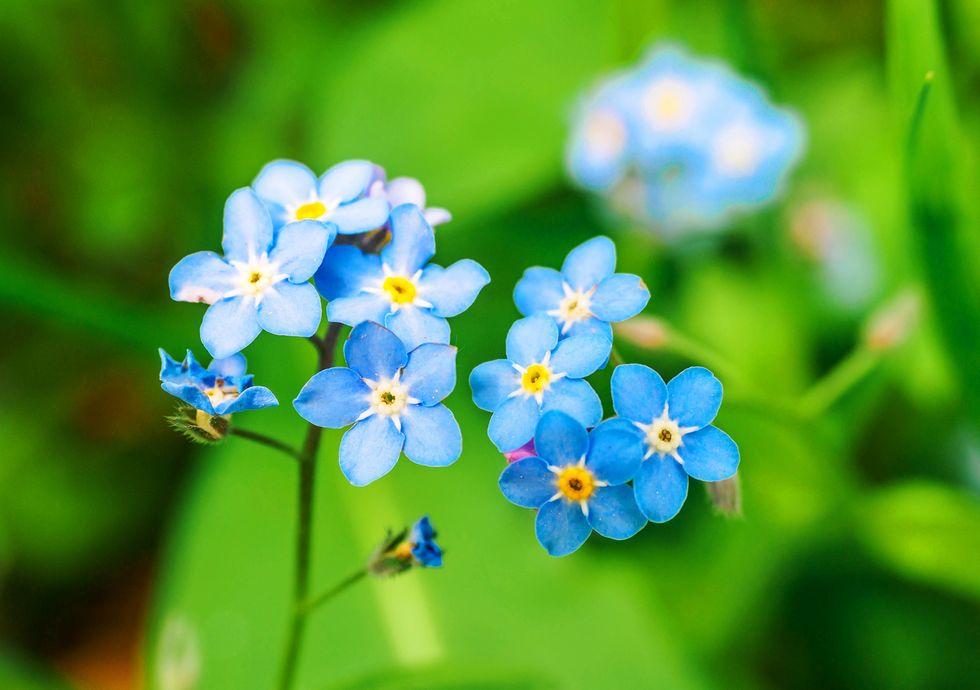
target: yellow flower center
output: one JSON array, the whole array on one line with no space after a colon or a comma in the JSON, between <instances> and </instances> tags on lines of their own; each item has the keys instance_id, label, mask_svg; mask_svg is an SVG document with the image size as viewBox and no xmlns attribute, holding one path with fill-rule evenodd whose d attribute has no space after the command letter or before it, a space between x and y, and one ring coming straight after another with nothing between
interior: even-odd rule
<instances>
[{"instance_id":1,"label":"yellow flower center","mask_svg":"<svg viewBox=\"0 0 980 690\"><path fill-rule=\"evenodd\" d=\"M522 376L522 385L525 390L532 394L536 394L546 390L550 382L551 377L551 373L547 367L541 364L533 364L526 369Z\"/></svg>"},{"instance_id":2,"label":"yellow flower center","mask_svg":"<svg viewBox=\"0 0 980 690\"><path fill-rule=\"evenodd\" d=\"M403 541L391 551L391 555L400 560L405 561L411 560L413 558L412 549L412 544L407 541Z\"/></svg>"},{"instance_id":3,"label":"yellow flower center","mask_svg":"<svg viewBox=\"0 0 980 690\"><path fill-rule=\"evenodd\" d=\"M295 214L296 221L311 219L315 220L321 218L327 211L326 207L321 201L314 201L303 204L296 209Z\"/></svg>"},{"instance_id":4,"label":"yellow flower center","mask_svg":"<svg viewBox=\"0 0 980 690\"><path fill-rule=\"evenodd\" d=\"M580 465L573 465L565 468L558 474L557 485L561 494L570 500L575 501L587 500L593 493L596 487L596 481L591 471Z\"/></svg>"},{"instance_id":5,"label":"yellow flower center","mask_svg":"<svg viewBox=\"0 0 980 690\"><path fill-rule=\"evenodd\" d=\"M396 276L390 276L384 279L382 287L385 292L389 295L392 302L398 304L407 304L412 303L415 299L417 292L415 285L407 278Z\"/></svg>"}]
</instances>

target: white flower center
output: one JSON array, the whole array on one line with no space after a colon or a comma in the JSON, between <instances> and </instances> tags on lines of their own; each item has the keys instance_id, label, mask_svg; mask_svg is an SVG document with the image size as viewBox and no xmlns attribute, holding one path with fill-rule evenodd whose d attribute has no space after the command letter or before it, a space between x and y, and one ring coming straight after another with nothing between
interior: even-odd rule
<instances>
[{"instance_id":1,"label":"white flower center","mask_svg":"<svg viewBox=\"0 0 980 690\"><path fill-rule=\"evenodd\" d=\"M420 400L411 396L409 387L400 381L402 370L400 370L391 378L383 378L376 381L368 379L363 379L371 390L367 397L369 407L357 420L365 419L375 414L390 418L395 425L397 429L401 429L401 415L407 406L420 404Z\"/></svg>"},{"instance_id":2,"label":"white flower center","mask_svg":"<svg viewBox=\"0 0 980 690\"><path fill-rule=\"evenodd\" d=\"M203 390L204 394L208 397L212 405L217 405L227 400L237 398L240 393L237 387L227 384L222 378L217 378L213 387Z\"/></svg>"},{"instance_id":3,"label":"white flower center","mask_svg":"<svg viewBox=\"0 0 980 690\"><path fill-rule=\"evenodd\" d=\"M712 155L715 167L720 173L732 177L744 177L752 174L757 168L761 159L763 143L761 135L756 129L743 125L732 125L721 131L713 143L712 148Z\"/></svg>"},{"instance_id":4,"label":"white flower center","mask_svg":"<svg viewBox=\"0 0 980 690\"><path fill-rule=\"evenodd\" d=\"M646 424L635 422L636 426L644 432L647 449L644 460L656 453L662 456L669 455L678 462L684 464L677 450L683 446L683 436L697 429L697 427L680 427L677 421L670 418L666 404L661 416Z\"/></svg>"},{"instance_id":5,"label":"white flower center","mask_svg":"<svg viewBox=\"0 0 980 690\"><path fill-rule=\"evenodd\" d=\"M544 394L554 382L566 377L566 373L555 373L549 365L551 352L547 352L540 362L531 364L525 368L515 363L511 364L520 375L518 387L507 397L534 397L538 404L542 404Z\"/></svg>"},{"instance_id":6,"label":"white flower center","mask_svg":"<svg viewBox=\"0 0 980 690\"><path fill-rule=\"evenodd\" d=\"M574 290L566 283L562 284L564 296L560 302L558 308L547 312L549 315L553 316L563 323L562 334L566 334L574 323L594 316L591 310L591 299L596 290L597 285L587 290Z\"/></svg>"},{"instance_id":7,"label":"white flower center","mask_svg":"<svg viewBox=\"0 0 980 690\"><path fill-rule=\"evenodd\" d=\"M584 140L590 153L601 160L612 160L619 156L625 148L627 140L627 130L621 118L613 112L603 109L599 109L589 114L584 125Z\"/></svg>"},{"instance_id":8,"label":"white flower center","mask_svg":"<svg viewBox=\"0 0 980 690\"><path fill-rule=\"evenodd\" d=\"M682 128L690 122L695 109L695 93L693 88L688 84L676 78L666 77L652 82L645 90L642 96L641 107L643 115L649 126L656 130L677 130Z\"/></svg>"},{"instance_id":9,"label":"white flower center","mask_svg":"<svg viewBox=\"0 0 980 690\"><path fill-rule=\"evenodd\" d=\"M279 273L279 264L270 261L266 253L244 262L238 261L231 261L232 266L239 272L233 289L225 294L224 297L231 297L238 296L253 297L257 303L261 302L263 295L276 284L287 278L289 274Z\"/></svg>"}]
</instances>

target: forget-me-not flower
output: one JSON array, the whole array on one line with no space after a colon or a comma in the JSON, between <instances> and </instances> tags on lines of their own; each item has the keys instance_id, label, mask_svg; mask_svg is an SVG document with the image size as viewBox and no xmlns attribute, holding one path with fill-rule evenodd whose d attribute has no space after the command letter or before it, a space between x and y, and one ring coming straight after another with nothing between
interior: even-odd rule
<instances>
[{"instance_id":1,"label":"forget-me-not flower","mask_svg":"<svg viewBox=\"0 0 980 690\"><path fill-rule=\"evenodd\" d=\"M634 479L635 498L641 510L652 522L666 522L679 512L687 496L689 477L704 481L717 481L729 478L736 473L739 462L739 448L728 435L711 425L720 407L722 399L722 384L704 367L692 367L683 371L666 384L657 372L644 365L626 364L617 367L613 372L611 384L614 407L619 417L632 422L636 429L633 439L634 447L642 449L644 459Z\"/></svg>"},{"instance_id":2,"label":"forget-me-not flower","mask_svg":"<svg viewBox=\"0 0 980 690\"><path fill-rule=\"evenodd\" d=\"M594 530L609 538L623 540L635 535L647 522L637 506L633 490L627 483L640 466L643 451L635 442L635 435L629 422L619 419L607 420L589 432L578 422L562 412L553 411L543 415L537 425L534 438L537 455L519 460L507 466L500 476L499 485L506 498L518 506L538 509L535 527L537 539L551 556L564 556L577 550Z\"/></svg>"},{"instance_id":3,"label":"forget-me-not flower","mask_svg":"<svg viewBox=\"0 0 980 690\"><path fill-rule=\"evenodd\" d=\"M411 558L417 564L423 567L441 567L443 552L435 540L437 534L428 517L423 516L413 524L406 540L401 546L401 553L396 549L396 556Z\"/></svg>"},{"instance_id":4,"label":"forget-me-not flower","mask_svg":"<svg viewBox=\"0 0 980 690\"><path fill-rule=\"evenodd\" d=\"M353 246L341 244L330 249L314 280L320 292L328 301L328 320L353 326L369 320L382 324L401 338L410 351L425 342L449 343L450 329L446 318L458 315L469 308L490 278L485 269L473 260L461 260L446 268L428 262L435 253L434 232L416 205L404 204L392 210L390 220L392 239L378 254L368 254Z\"/></svg>"},{"instance_id":5,"label":"forget-me-not flower","mask_svg":"<svg viewBox=\"0 0 980 690\"><path fill-rule=\"evenodd\" d=\"M252 385L253 376L246 373L246 360L240 353L227 358L215 360L206 368L200 365L189 349L183 361L177 361L160 348L161 366L160 379L163 390L211 416L222 416L246 410L277 406L279 401L267 387Z\"/></svg>"},{"instance_id":6,"label":"forget-me-not flower","mask_svg":"<svg viewBox=\"0 0 980 690\"><path fill-rule=\"evenodd\" d=\"M389 205L385 199L367 197L368 191L375 178L377 167L368 161L352 160L339 163L330 168L319 178L305 165L291 160L276 160L264 166L252 184L254 190L267 206L277 228L289 223L306 220L334 223L341 234L354 234L373 230L383 226L388 217Z\"/></svg>"},{"instance_id":7,"label":"forget-me-not flower","mask_svg":"<svg viewBox=\"0 0 980 690\"><path fill-rule=\"evenodd\" d=\"M582 379L596 371L609 359L612 342L603 335L592 333L570 336L559 342L559 330L553 318L540 314L516 321L509 330L506 340L506 358L483 363L474 369L469 378L474 402L479 408L493 413L489 424L488 435L500 451L505 453L518 448L530 440L541 415L552 410L563 411L585 427L595 426L602 417L601 402L589 383Z\"/></svg>"},{"instance_id":8,"label":"forget-me-not flower","mask_svg":"<svg viewBox=\"0 0 980 690\"><path fill-rule=\"evenodd\" d=\"M514 289L514 300L520 312L526 316L543 313L553 317L560 327L562 336L594 332L612 339L611 322L623 321L639 313L649 301L650 293L643 281L636 275L615 273L616 251L614 243L607 237L598 236L576 247L567 256L560 272L551 268L536 267L528 268Z\"/></svg>"},{"instance_id":9,"label":"forget-me-not flower","mask_svg":"<svg viewBox=\"0 0 980 690\"><path fill-rule=\"evenodd\" d=\"M344 435L340 445L339 461L343 474L355 486L366 485L385 475L393 468L402 452L416 464L441 467L453 464L461 452L461 431L450 410L440 402L454 389L456 348L444 344L426 343L409 352L397 336L377 323L365 322L354 328L343 348L348 367L337 367L317 372L303 388L294 402L295 410L306 420L321 427L338 428L354 425Z\"/></svg>"},{"instance_id":10,"label":"forget-me-not flower","mask_svg":"<svg viewBox=\"0 0 980 690\"><path fill-rule=\"evenodd\" d=\"M216 358L229 357L249 345L263 329L273 334L309 337L315 333L322 316L322 306L315 288L307 282L319 266L336 233L334 225L307 220L285 226L274 234L272 221L266 208L251 189L243 188L234 192L226 202L224 212L223 257L211 251L197 252L182 259L171 271L169 281L173 300L209 303L201 327L201 340L208 351Z\"/></svg>"},{"instance_id":11,"label":"forget-me-not flower","mask_svg":"<svg viewBox=\"0 0 980 690\"><path fill-rule=\"evenodd\" d=\"M402 177L387 180L383 169L379 167L376 171L376 178L370 186L368 193L369 198L384 199L392 209L404 204L412 204L421 210L427 223L433 227L450 221L452 217L448 210L438 207L426 207L426 193L423 185L416 178Z\"/></svg>"}]
</instances>

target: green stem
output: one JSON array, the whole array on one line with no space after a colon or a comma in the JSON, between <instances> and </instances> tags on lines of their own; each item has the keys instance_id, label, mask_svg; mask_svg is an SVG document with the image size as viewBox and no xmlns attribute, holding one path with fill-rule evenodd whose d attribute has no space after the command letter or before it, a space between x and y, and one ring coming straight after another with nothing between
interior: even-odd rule
<instances>
[{"instance_id":1,"label":"green stem","mask_svg":"<svg viewBox=\"0 0 980 690\"><path fill-rule=\"evenodd\" d=\"M930 70L924 77L909 124L906 143L906 161L907 163L913 159L918 143L919 134L922 120L934 78L934 72Z\"/></svg>"},{"instance_id":2,"label":"green stem","mask_svg":"<svg viewBox=\"0 0 980 690\"><path fill-rule=\"evenodd\" d=\"M308 615L314 610L327 602L346 589L364 578L368 572L366 567L357 571L327 590L301 604L296 612L304 615Z\"/></svg>"},{"instance_id":3,"label":"green stem","mask_svg":"<svg viewBox=\"0 0 980 690\"><path fill-rule=\"evenodd\" d=\"M804 394L798 403L801 414L808 418L814 418L825 412L847 392L872 371L881 358L881 353L863 345L859 345Z\"/></svg>"},{"instance_id":4,"label":"green stem","mask_svg":"<svg viewBox=\"0 0 980 690\"><path fill-rule=\"evenodd\" d=\"M255 442L280 451L296 459L300 459L300 452L291 446L283 442L266 435L232 426L227 433Z\"/></svg>"},{"instance_id":5,"label":"green stem","mask_svg":"<svg viewBox=\"0 0 980 690\"><path fill-rule=\"evenodd\" d=\"M726 358L708 347L670 327L664 326L666 330L664 348L693 361L702 364L721 377L743 386L747 383L747 377L742 373L741 369Z\"/></svg>"}]
</instances>

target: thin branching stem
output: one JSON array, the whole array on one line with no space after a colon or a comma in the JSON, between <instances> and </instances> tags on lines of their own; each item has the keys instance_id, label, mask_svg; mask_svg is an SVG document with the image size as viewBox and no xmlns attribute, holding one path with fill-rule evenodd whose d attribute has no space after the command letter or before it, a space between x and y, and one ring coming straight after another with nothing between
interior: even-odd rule
<instances>
[{"instance_id":1,"label":"thin branching stem","mask_svg":"<svg viewBox=\"0 0 980 690\"><path fill-rule=\"evenodd\" d=\"M367 575L367 568L365 567L353 573L343 580L332 587L300 604L297 610L297 614L302 615L308 615L321 606L326 603L345 590L362 579Z\"/></svg>"},{"instance_id":2,"label":"thin branching stem","mask_svg":"<svg viewBox=\"0 0 980 690\"><path fill-rule=\"evenodd\" d=\"M255 442L280 451L296 459L300 458L300 451L286 443L260 433L231 426L228 433L235 436Z\"/></svg>"}]
</instances>

